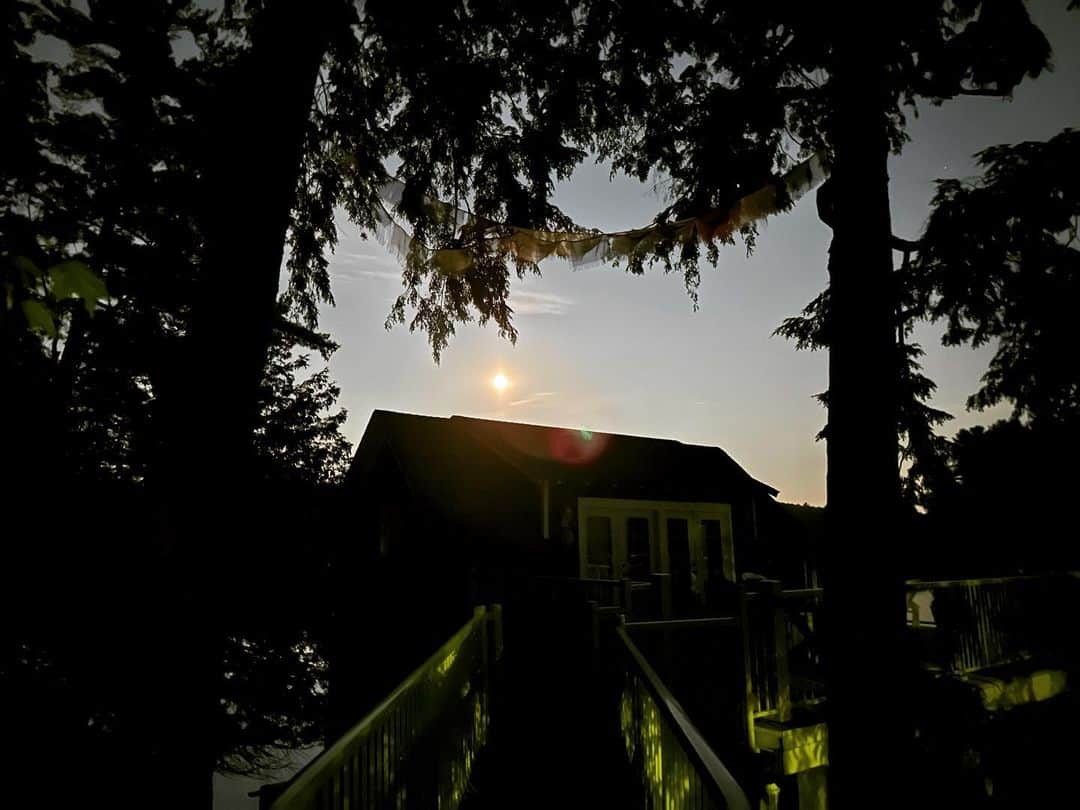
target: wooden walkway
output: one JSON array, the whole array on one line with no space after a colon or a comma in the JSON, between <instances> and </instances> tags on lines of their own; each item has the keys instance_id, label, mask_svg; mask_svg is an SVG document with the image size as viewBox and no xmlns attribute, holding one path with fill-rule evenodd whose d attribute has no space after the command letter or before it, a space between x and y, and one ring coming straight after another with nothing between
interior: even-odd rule
<instances>
[{"instance_id":1,"label":"wooden walkway","mask_svg":"<svg viewBox=\"0 0 1080 810\"><path fill-rule=\"evenodd\" d=\"M584 626L572 627L573 619L553 620L550 604L544 617L522 605L504 608L505 652L492 703L492 725L488 744L474 765L472 781L461 810L492 808L612 808L631 810L642 807L642 792L638 778L629 766L620 734L616 684L593 672Z\"/></svg>"}]
</instances>

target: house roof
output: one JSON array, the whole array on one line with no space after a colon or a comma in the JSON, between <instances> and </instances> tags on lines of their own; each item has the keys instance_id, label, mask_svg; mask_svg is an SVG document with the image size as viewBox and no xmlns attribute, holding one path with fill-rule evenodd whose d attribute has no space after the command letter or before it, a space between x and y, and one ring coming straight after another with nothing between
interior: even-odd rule
<instances>
[{"instance_id":1,"label":"house roof","mask_svg":"<svg viewBox=\"0 0 1080 810\"><path fill-rule=\"evenodd\" d=\"M376 410L372 415L350 471L350 477L369 472L380 450L389 447L398 466L409 479L423 489L468 489L476 475L517 474L532 481L569 484L599 495L708 501L721 499L734 488L775 496L778 490L752 477L721 448L687 444L679 441L456 416L442 418Z\"/></svg>"}]
</instances>

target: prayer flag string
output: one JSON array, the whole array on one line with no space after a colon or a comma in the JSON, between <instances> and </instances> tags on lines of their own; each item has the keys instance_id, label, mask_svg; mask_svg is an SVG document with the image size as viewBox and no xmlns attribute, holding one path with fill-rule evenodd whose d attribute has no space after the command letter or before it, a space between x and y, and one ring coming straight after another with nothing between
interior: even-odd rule
<instances>
[{"instance_id":1,"label":"prayer flag string","mask_svg":"<svg viewBox=\"0 0 1080 810\"><path fill-rule=\"evenodd\" d=\"M433 249L415 240L390 213L401 201L405 184L394 178L379 189L381 204L376 214L377 227L374 232L375 239L403 264L413 255L446 275L467 273L478 253L495 253L511 256L520 262L537 263L550 256L562 258L576 268L605 263L617 258L647 253L663 240L684 244L696 239L706 242L716 239L727 241L740 229L779 212L799 199L825 179L828 172L819 152L791 169L775 182L743 197L727 208L717 208L697 216L669 222L659 222L637 229L607 233L595 231L548 231L518 227L482 219L444 202L431 201L440 216L449 221L451 216L465 238L466 246Z\"/></svg>"}]
</instances>

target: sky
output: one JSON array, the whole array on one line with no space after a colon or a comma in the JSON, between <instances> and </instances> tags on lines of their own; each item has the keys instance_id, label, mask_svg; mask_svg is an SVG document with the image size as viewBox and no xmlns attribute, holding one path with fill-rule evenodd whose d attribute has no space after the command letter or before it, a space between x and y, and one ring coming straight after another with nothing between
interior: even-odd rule
<instances>
[{"instance_id":1,"label":"sky","mask_svg":"<svg viewBox=\"0 0 1080 810\"><path fill-rule=\"evenodd\" d=\"M541 264L542 278L514 283L512 299L519 336L516 346L499 337L495 328L463 324L436 365L425 337L400 325L387 332L383 324L400 286L401 267L379 246L342 218L331 273L336 306L322 309L320 326L342 345L330 362L348 417L344 432L355 445L375 408L441 416L456 414L666 438L722 447L754 476L778 488L781 501L825 504L825 444L814 440L826 417L813 395L827 388L827 355L795 351L792 344L771 332L825 287L829 229L818 220L812 193L790 211L766 222L751 258L740 246L723 248L716 269L704 263L696 313L679 276L656 270L637 277L607 266L575 271L555 258ZM893 229L898 236L917 239L926 217L935 179L975 175L974 152L991 145L1050 137L1068 126L1080 126L1080 12L1066 13L1067 0L1038 0L1030 11L1053 45L1055 70L1017 88L1012 101L965 97L936 108L925 104L909 121L910 144L890 162ZM625 178L610 179L608 167L587 163L557 189L553 200L580 225L612 231L647 224L665 204L651 188ZM946 432L1008 416L1007 406L976 414L965 411L965 401L977 388L992 351L940 347L940 327L925 326L914 337L926 348L925 371L939 385L933 404L955 415ZM490 380L501 371L511 384L498 392Z\"/></svg>"}]
</instances>

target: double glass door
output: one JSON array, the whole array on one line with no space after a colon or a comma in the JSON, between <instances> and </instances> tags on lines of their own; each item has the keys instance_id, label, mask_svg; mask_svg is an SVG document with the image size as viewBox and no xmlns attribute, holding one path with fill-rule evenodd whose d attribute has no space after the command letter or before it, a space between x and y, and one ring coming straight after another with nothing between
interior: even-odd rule
<instances>
[{"instance_id":1,"label":"double glass door","mask_svg":"<svg viewBox=\"0 0 1080 810\"><path fill-rule=\"evenodd\" d=\"M736 575L730 509L727 504L710 504L581 498L579 504L581 577L646 579L650 573L667 573L671 574L673 599L678 603L702 603L711 579L714 585L722 581L735 582Z\"/></svg>"}]
</instances>

